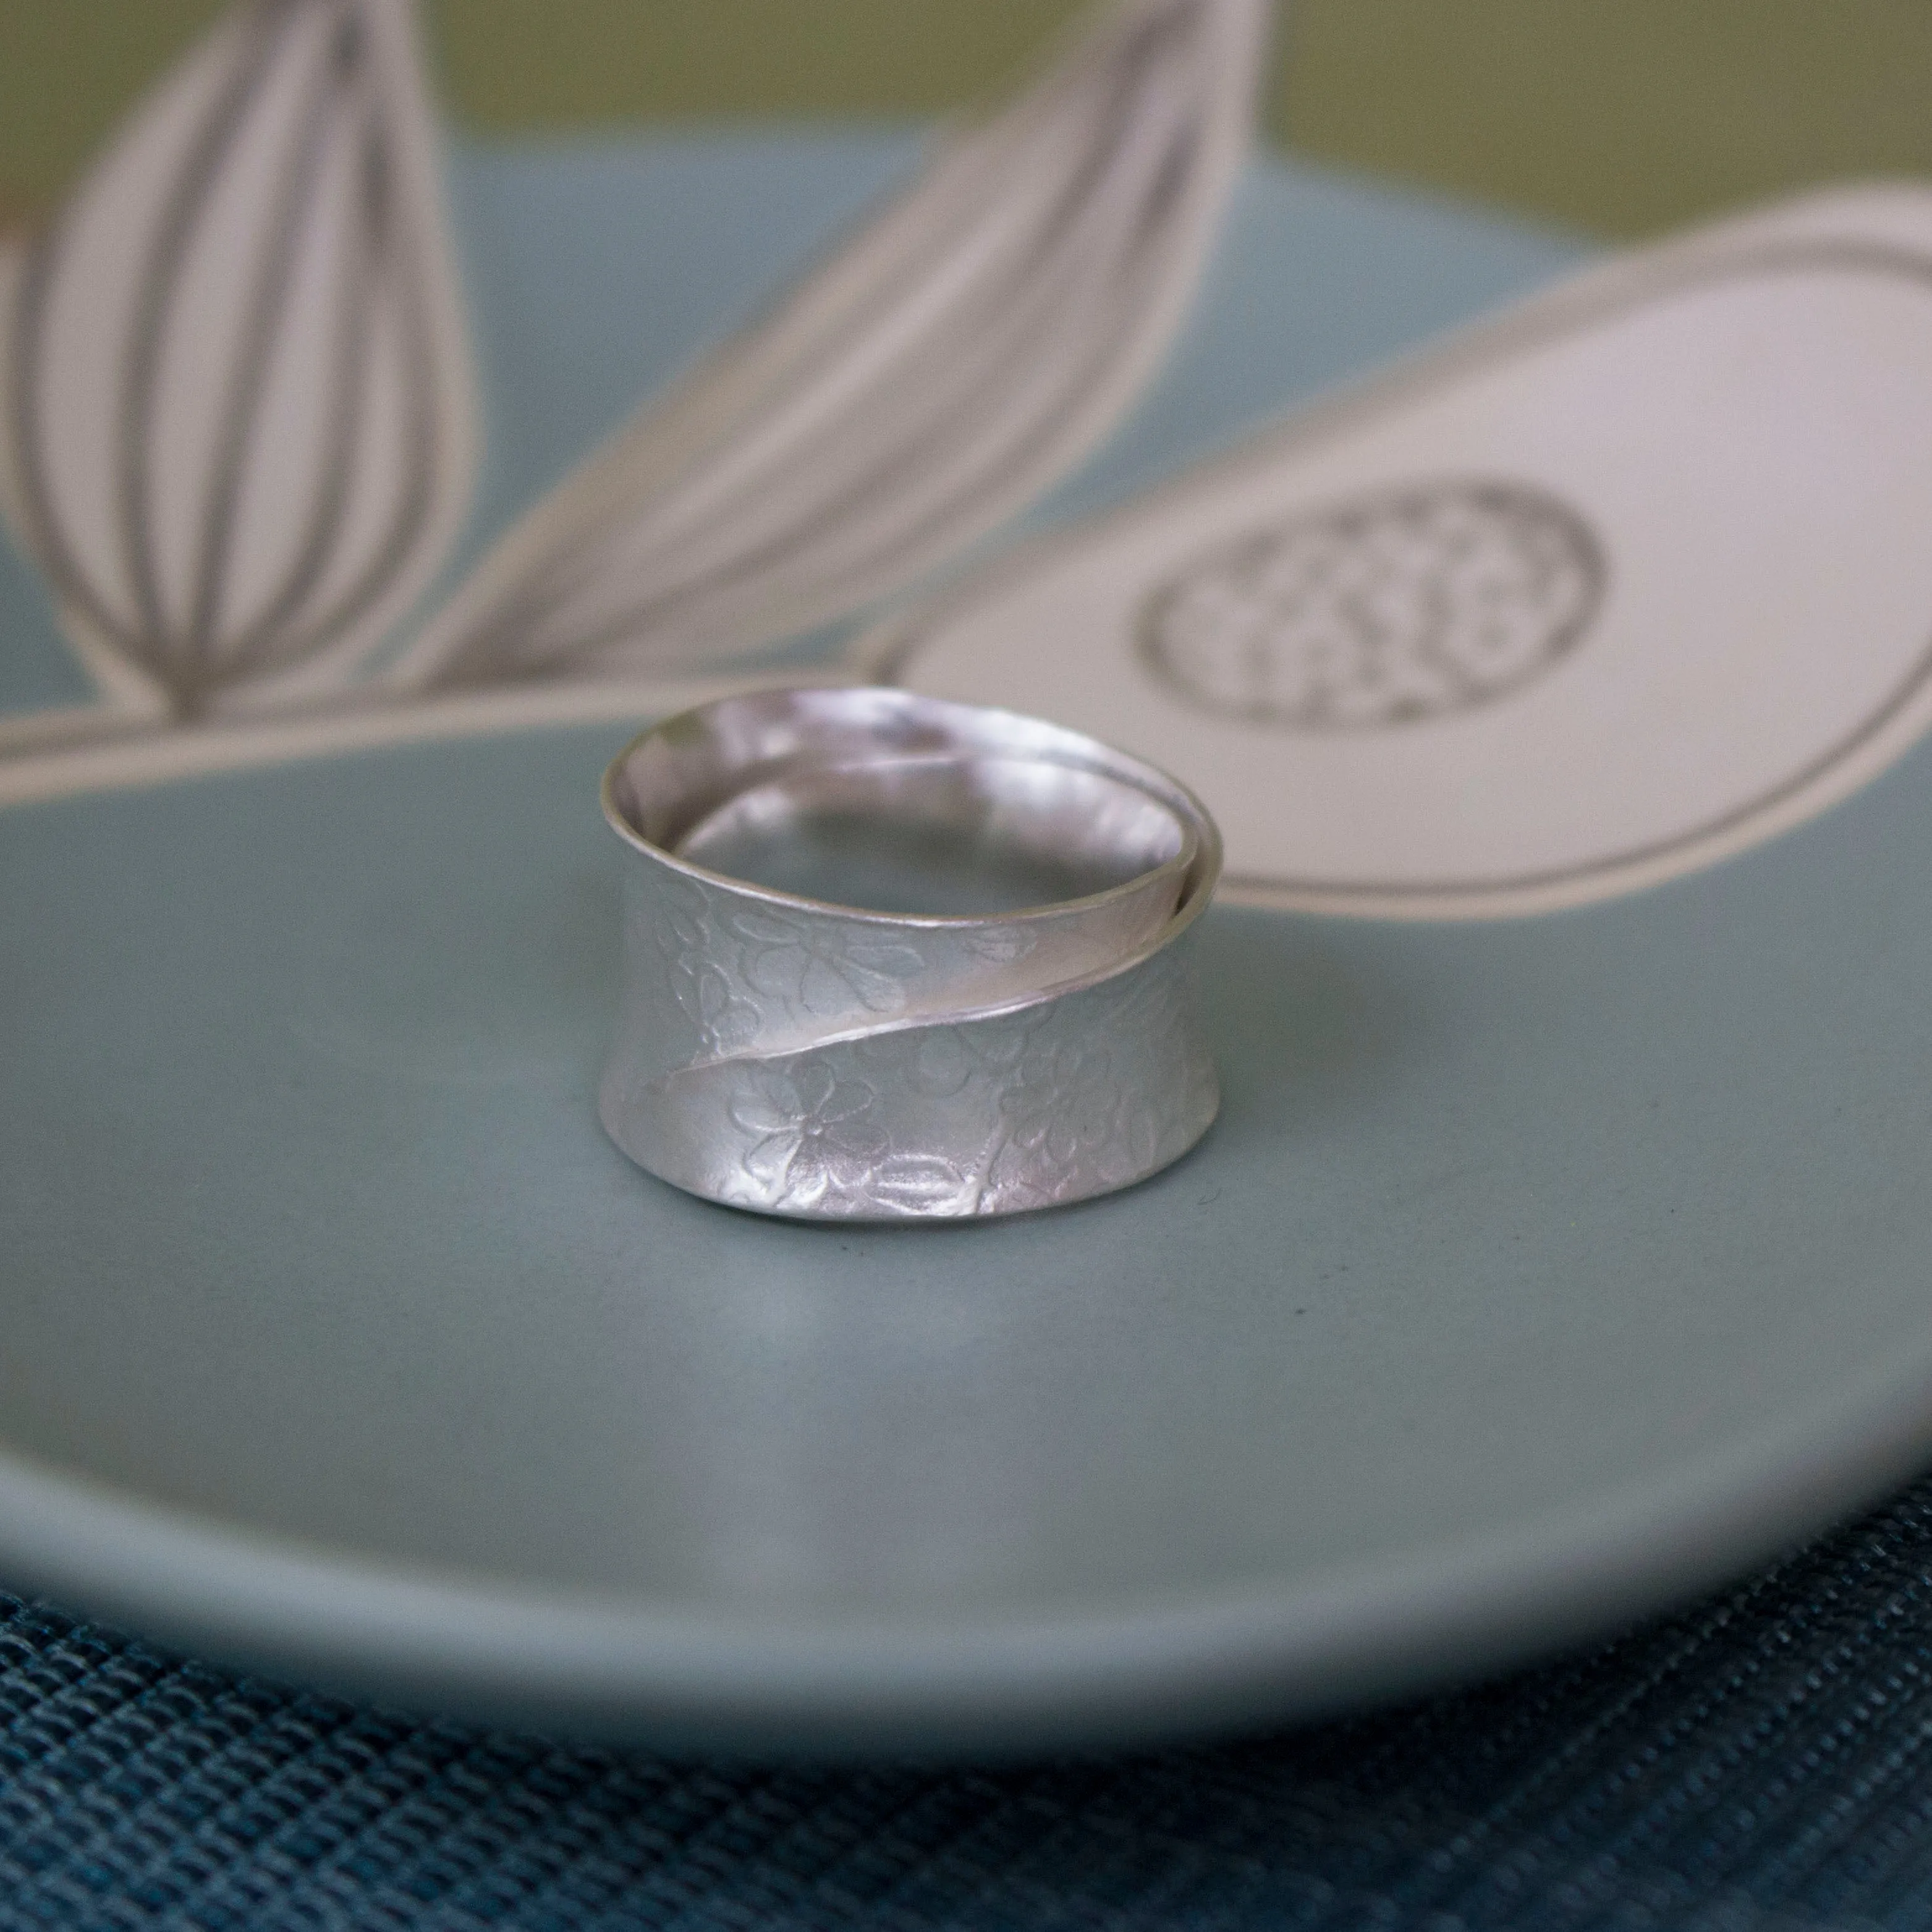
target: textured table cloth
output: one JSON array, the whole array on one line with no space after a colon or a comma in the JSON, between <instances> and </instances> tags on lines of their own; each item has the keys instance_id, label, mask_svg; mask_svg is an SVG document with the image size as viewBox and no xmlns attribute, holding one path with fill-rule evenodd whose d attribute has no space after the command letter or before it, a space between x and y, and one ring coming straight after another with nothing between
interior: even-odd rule
<instances>
[{"instance_id":1,"label":"textured table cloth","mask_svg":"<svg viewBox=\"0 0 1932 1932\"><path fill-rule=\"evenodd\" d=\"M0 1602L0 1927L280 1932L281 1928L618 1932L618 1928L1606 1928L1741 1932L1932 1924L1932 1480L1766 1574L1605 1647L1462 1693L1286 1735L1148 1755L988 1768L765 1767L674 1761L413 1720L232 1676L14 1599Z\"/></svg>"}]
</instances>

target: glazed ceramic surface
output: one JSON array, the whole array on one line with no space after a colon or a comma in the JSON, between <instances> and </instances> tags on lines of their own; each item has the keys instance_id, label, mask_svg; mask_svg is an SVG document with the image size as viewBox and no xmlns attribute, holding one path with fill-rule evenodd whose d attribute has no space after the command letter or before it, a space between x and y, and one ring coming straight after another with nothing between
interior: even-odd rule
<instances>
[{"instance_id":1,"label":"glazed ceramic surface","mask_svg":"<svg viewBox=\"0 0 1932 1932\"><path fill-rule=\"evenodd\" d=\"M597 811L597 776L633 727L616 722L381 749L15 807L0 814L0 1574L148 1631L306 1682L617 1736L808 1747L1066 1742L1281 1718L1528 1653L1711 1584L1903 1474L1932 1447L1925 1144L1932 1082L1932 758L1922 749L1787 836L1650 891L1534 920L1382 922L1215 908L1196 950L1224 1109L1195 1154L1121 1196L989 1226L830 1228L779 1225L695 1201L638 1172L598 1129L593 1100L617 992L620 855ZM500 524L693 345L904 164L905 142L825 137L462 156L456 186L493 436L485 516ZM1574 253L1560 242L1270 164L1252 170L1200 314L1162 385L1058 508L1098 505L1369 359L1554 273ZM29 578L1 560L5 698L19 708L80 697Z\"/></svg>"}]
</instances>

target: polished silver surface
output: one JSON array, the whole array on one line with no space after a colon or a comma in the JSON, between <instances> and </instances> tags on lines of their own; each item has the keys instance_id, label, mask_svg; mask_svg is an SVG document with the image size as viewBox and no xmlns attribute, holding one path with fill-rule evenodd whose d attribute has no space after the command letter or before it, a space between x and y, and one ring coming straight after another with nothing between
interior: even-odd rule
<instances>
[{"instance_id":1,"label":"polished silver surface","mask_svg":"<svg viewBox=\"0 0 1932 1932\"><path fill-rule=\"evenodd\" d=\"M722 700L654 725L613 762L603 785L605 814L629 848L623 992L599 1113L617 1145L650 1172L699 1196L775 1215L861 1220L995 1215L1064 1204L1127 1186L1172 1162L1201 1138L1220 1104L1216 1075L1194 1016L1182 938L1208 903L1221 865L1219 833L1196 798L1165 774L1087 737L1032 718L877 688L775 692Z\"/></svg>"}]
</instances>

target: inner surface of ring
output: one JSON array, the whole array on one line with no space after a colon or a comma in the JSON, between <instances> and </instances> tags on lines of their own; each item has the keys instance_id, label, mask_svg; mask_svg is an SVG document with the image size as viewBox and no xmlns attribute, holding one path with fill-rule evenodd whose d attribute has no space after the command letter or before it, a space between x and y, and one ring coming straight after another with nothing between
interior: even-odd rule
<instances>
[{"instance_id":1,"label":"inner surface of ring","mask_svg":"<svg viewBox=\"0 0 1932 1932\"><path fill-rule=\"evenodd\" d=\"M1044 906L1106 891L1171 862L1182 853L1187 835L1172 808L1148 792L1098 772L1037 758L976 754L928 754L858 763L790 765L718 803L682 831L671 850L705 868L771 890L870 912L970 917Z\"/></svg>"}]
</instances>

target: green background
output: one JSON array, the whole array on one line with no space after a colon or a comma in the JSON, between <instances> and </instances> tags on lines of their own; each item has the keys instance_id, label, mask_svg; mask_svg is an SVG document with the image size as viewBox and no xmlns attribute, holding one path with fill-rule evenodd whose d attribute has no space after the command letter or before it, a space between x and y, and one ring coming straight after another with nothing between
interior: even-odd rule
<instances>
[{"instance_id":1,"label":"green background","mask_svg":"<svg viewBox=\"0 0 1932 1932\"><path fill-rule=\"evenodd\" d=\"M1644 232L1754 196L1844 175L1932 170L1932 0L1299 0L1285 18L1267 108L1274 136L1300 153L1491 201L1609 236ZM1076 10L1072 0L426 0L451 99L464 122L493 130L596 128L629 120L754 115L930 114L968 103L999 85ZM150 77L218 9L220 0L0 0L0 220L32 219Z\"/></svg>"}]
</instances>

